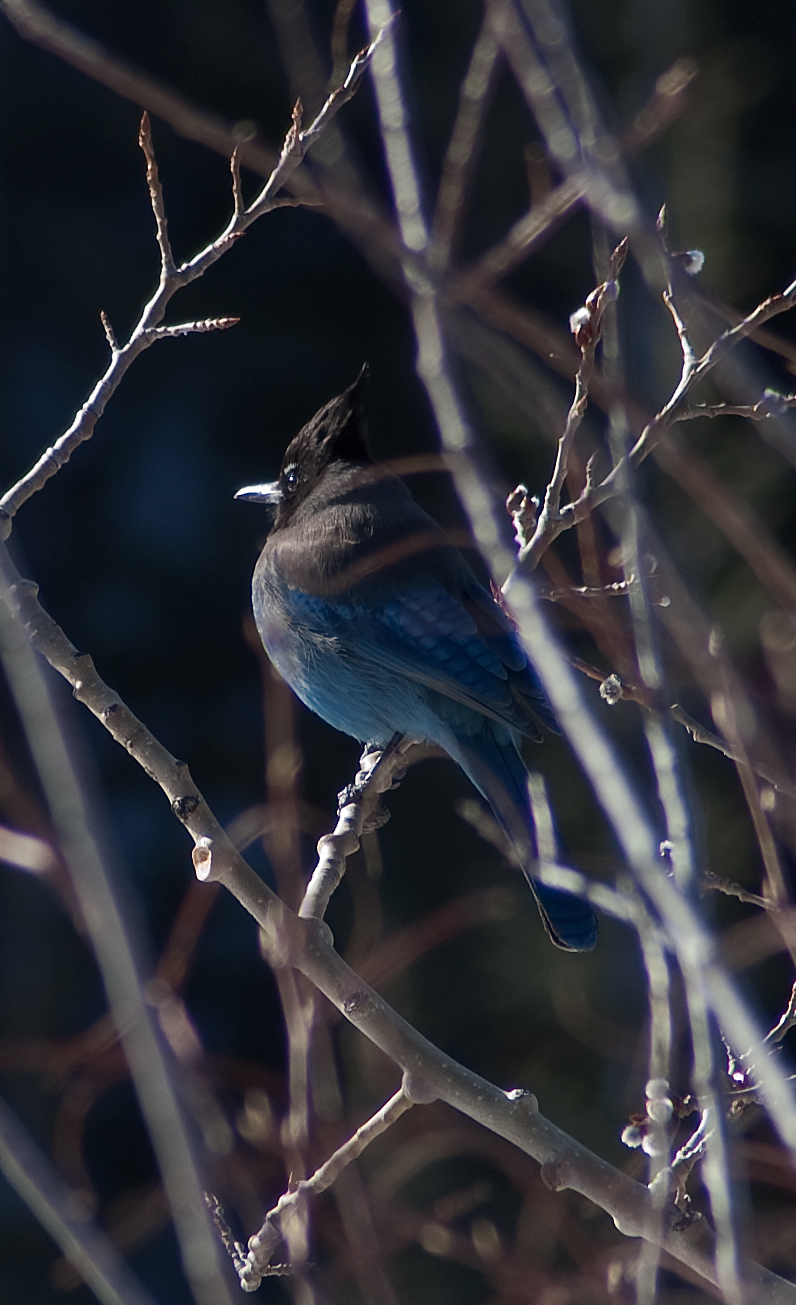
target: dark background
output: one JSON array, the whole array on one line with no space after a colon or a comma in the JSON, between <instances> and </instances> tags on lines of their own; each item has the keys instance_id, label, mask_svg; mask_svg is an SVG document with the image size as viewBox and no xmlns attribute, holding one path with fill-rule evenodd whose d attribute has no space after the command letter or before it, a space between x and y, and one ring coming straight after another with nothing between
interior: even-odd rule
<instances>
[{"instance_id":1,"label":"dark background","mask_svg":"<svg viewBox=\"0 0 796 1305\"><path fill-rule=\"evenodd\" d=\"M135 362L88 445L18 515L12 542L19 568L39 583L42 602L113 687L190 771L223 823L264 801L263 674L249 630L249 577L268 522L264 510L231 501L239 485L273 477L291 435L368 360L372 375L367 402L373 450L380 459L434 450L437 436L414 366L414 341L404 300L324 213L289 208L264 217L204 278L172 302L167 321L235 314L234 330L159 343ZM379 835L384 870L376 886L360 860L329 915L341 948L352 942L352 900L386 938L464 894L478 894L480 920L384 983L385 996L446 1051L502 1086L531 1086L548 1116L616 1164L643 1167L618 1141L626 1116L644 1100L646 991L636 943L609 920L595 954L563 957L547 944L530 897L498 855L455 813L468 785L449 763L431 762L412 772L389 801L393 820ZM137 135L140 110L22 39L0 18L0 431L0 482L10 486L64 429L107 363L100 309L122 339L157 281L157 251ZM701 71L679 121L631 167L649 214L667 202L673 245L705 251L704 288L745 311L793 278L796 195L792 69L796 25L787 5L661 0L574 4L575 38L611 129L621 130L651 95L656 78L680 55L695 58ZM0 1067L3 1092L46 1148L110 1223L151 1191L155 1173L123 1068L65 1052L105 1009L92 954L70 915L67 892L5 865L0 868ZM234 122L251 120L264 140L280 144L293 100L267 7L257 0L118 0L113 4L60 3L58 13L202 106ZM251 1089L267 1089L277 1115L285 1108L284 1037L274 985L258 955L255 925L229 897L217 896L182 990L208 1058L208 1080L233 1126ZM138 903L145 950L157 959L192 880L189 841L158 791L93 720L53 683L113 861ZM658 528L711 621L721 621L740 669L764 706L774 701L757 640L760 617L774 605L720 535L660 472L646 472L641 485ZM433 196L480 8L469 0L405 0L400 34L414 130L428 196ZM467 361L460 373L473 420L487 441L500 493L521 479L538 491L551 466L549 405L564 410L570 389L551 375L541 382L536 421L484 370ZM497 240L528 206L523 149L538 135L507 71L497 87L465 232L462 257L475 257ZM186 259L220 231L230 210L228 163L152 120L175 255ZM788 547L793 542L793 466L748 427L707 425L686 434ZM756 891L760 864L733 767L720 756L691 747L686 760L699 801L696 816L705 864ZM508 280L511 293L561 327L593 285L590 221L581 212ZM620 306L629 388L652 408L669 394L680 366L672 325L630 267ZM0 1302L63 1300L55 1251L5 1184L0 1189ZM543 768L574 863L610 876L615 850L564 742L551 740L528 759ZM297 707L301 794L310 811L302 858L311 867L313 841L333 820L336 792L353 775L358 748ZM517 1233L517 1194L539 1181L529 1160L513 1183L492 1156L426 1166L401 1195L417 1211L488 1170L494 1223L509 1242ZM491 1299L484 1275L407 1240L391 1265L400 1301L475 1302ZM238 1138L235 1152L250 1195L233 1176L223 1197L248 1236L283 1188L280 1166ZM345 1034L339 1048L344 1115L356 1124L396 1086L394 1074ZM129 1255L159 1300L187 1300L168 1229L141 1216ZM4 820L31 829L39 801L13 711L3 702ZM368 80L339 118L375 194L389 202ZM536 1249L551 1273L572 1265L579 1240L596 1248L615 1244L604 1216L568 1200L569 1250ZM746 971L765 1021L783 1008L792 979L781 956ZM641 779L647 771L636 709L627 704L602 713ZM463 522L445 477L413 476L412 490L447 527ZM404 1127L403 1145L459 1128L464 1152L478 1132L442 1109ZM345 1273L328 1271L329 1247L317 1253L329 1300L359 1300ZM320 51L328 50L334 5L313 0L308 5ZM707 902L722 928L742 927L751 910L727 899ZM574 650L598 660L586 637L558 607L552 614ZM790 385L782 365L748 351L761 384ZM679 663L671 670L691 708L709 723L708 709ZM788 1208L785 1187L758 1191L760 1210ZM385 1181L392 1153L386 1143L372 1170ZM793 1237L772 1267L796 1267ZM363 43L360 13L354 13L349 50ZM279 1281L262 1288L262 1299L288 1299ZM273 872L257 844L250 859L267 878Z\"/></svg>"}]
</instances>

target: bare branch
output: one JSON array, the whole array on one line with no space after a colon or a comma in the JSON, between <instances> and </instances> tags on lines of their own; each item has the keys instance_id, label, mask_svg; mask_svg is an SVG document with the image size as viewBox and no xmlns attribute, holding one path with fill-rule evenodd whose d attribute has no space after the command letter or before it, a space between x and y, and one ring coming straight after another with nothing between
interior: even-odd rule
<instances>
[{"instance_id":1,"label":"bare branch","mask_svg":"<svg viewBox=\"0 0 796 1305\"><path fill-rule=\"evenodd\" d=\"M565 27L558 16L546 7L543 14L523 12L510 0L488 0L488 14L497 39L545 139L548 156L570 182L581 189L581 195L595 214L620 235L631 231L636 232L640 248L648 243L642 231L640 210L627 181L619 150L601 123L589 89L566 41Z\"/></svg>"},{"instance_id":2,"label":"bare branch","mask_svg":"<svg viewBox=\"0 0 796 1305\"><path fill-rule=\"evenodd\" d=\"M143 994L134 942L89 825L84 799L57 717L51 706L40 666L25 631L24 593L3 545L0 560L0 653L69 869L104 983L110 1009L130 1067L130 1071L163 1178L187 1276L199 1305L231 1305L219 1265L211 1226L203 1204L198 1171L172 1079L152 1023L152 1014Z\"/></svg>"},{"instance_id":3,"label":"bare branch","mask_svg":"<svg viewBox=\"0 0 796 1305\"><path fill-rule=\"evenodd\" d=\"M464 205L477 158L477 146L498 64L499 51L487 16L472 48L469 66L461 87L458 111L445 155L433 220L428 258L429 266L437 272L443 272L448 266L456 247L456 231L461 228Z\"/></svg>"},{"instance_id":4,"label":"bare branch","mask_svg":"<svg viewBox=\"0 0 796 1305\"><path fill-rule=\"evenodd\" d=\"M575 394L558 447L554 469L532 538L520 549L520 561L534 567L551 540L558 534L562 518L560 501L568 471L570 454L575 435L583 419L588 403L590 381L594 371L596 348L600 338L603 315L608 303L615 301L618 292L617 281L627 254L628 242L625 237L611 255L608 279L591 293L582 308L572 315L570 323L575 340L581 351L581 363L577 373Z\"/></svg>"},{"instance_id":5,"label":"bare branch","mask_svg":"<svg viewBox=\"0 0 796 1305\"><path fill-rule=\"evenodd\" d=\"M671 291L667 290L663 295L664 302L674 321L681 347L683 358L683 365L680 386L682 387L686 385L696 364L694 353L688 334L686 326L679 312Z\"/></svg>"},{"instance_id":6,"label":"bare branch","mask_svg":"<svg viewBox=\"0 0 796 1305\"><path fill-rule=\"evenodd\" d=\"M233 211L235 219L239 219L245 210L245 205L243 197L240 169L240 152L239 147L237 144L231 156L230 164L233 193Z\"/></svg>"},{"instance_id":7,"label":"bare branch","mask_svg":"<svg viewBox=\"0 0 796 1305\"><path fill-rule=\"evenodd\" d=\"M738 416L751 421L759 421L779 416L789 409L796 407L796 395L783 395L767 389L759 401L752 405L736 405L727 403L707 404L688 404L683 410L678 420L690 420L702 417L711 418L730 416Z\"/></svg>"},{"instance_id":8,"label":"bare branch","mask_svg":"<svg viewBox=\"0 0 796 1305\"><path fill-rule=\"evenodd\" d=\"M652 448L644 445L644 456L652 451L656 461L713 521L783 607L796 612L796 570L791 559L742 499L716 480L705 460L692 449L686 449L674 440L672 433L663 431ZM493 291L474 298L472 305L492 326L511 335L542 358L560 374L570 379L575 377L579 363L578 356L561 332L536 314ZM561 529L567 529L585 519L597 505L617 494L617 479L626 472L623 464L622 469L614 468L604 481L587 485L578 500L562 509ZM590 388L590 398L604 411L609 411L612 402L621 402L634 432L638 432L637 448L644 432L651 428L660 416L652 418L626 394L610 392L599 372L595 372ZM679 417L670 419L671 426Z\"/></svg>"},{"instance_id":9,"label":"bare branch","mask_svg":"<svg viewBox=\"0 0 796 1305\"><path fill-rule=\"evenodd\" d=\"M3 562L12 581L14 596L31 642L74 688L75 694L164 791L174 813L194 837L194 863L201 880L220 880L260 924L269 962L277 969L287 965L303 972L343 1015L410 1075L420 1075L425 1089L508 1139L545 1165L548 1180L557 1190L571 1186L609 1211L620 1230L631 1236L658 1236L658 1223L649 1212L649 1197L645 1188L619 1172L537 1114L534 1098L525 1092L507 1094L452 1061L407 1024L341 960L331 945L326 928L318 919L298 919L238 855L192 781L185 765L176 761L99 677L87 655L81 656L39 604L34 586L19 579L7 557ZM714 1281L709 1244L695 1241L667 1221L662 1234L667 1251L710 1281ZM781 1279L757 1269L758 1280L787 1290ZM571 871L563 877L569 889L575 877ZM786 1287L793 1294L781 1298L796 1301L796 1288Z\"/></svg>"},{"instance_id":10,"label":"bare branch","mask_svg":"<svg viewBox=\"0 0 796 1305\"><path fill-rule=\"evenodd\" d=\"M609 597L627 597L631 587L635 581L633 577L625 581L619 581L597 587L583 586L570 586L565 589L548 589L540 588L539 596L546 601L553 602L575 598L594 599Z\"/></svg>"},{"instance_id":11,"label":"bare branch","mask_svg":"<svg viewBox=\"0 0 796 1305\"><path fill-rule=\"evenodd\" d=\"M302 142L305 150L309 148L323 131L332 117L353 97L362 78L370 66L375 52L392 28L398 17L397 13L387 19L378 30L369 45L357 54L351 64L344 82L332 92L311 126L302 136Z\"/></svg>"},{"instance_id":12,"label":"bare branch","mask_svg":"<svg viewBox=\"0 0 796 1305\"><path fill-rule=\"evenodd\" d=\"M781 1043L786 1035L792 1027L796 1026L796 981L792 988L787 1007L780 1019L767 1035L765 1041L771 1043Z\"/></svg>"},{"instance_id":13,"label":"bare branch","mask_svg":"<svg viewBox=\"0 0 796 1305\"><path fill-rule=\"evenodd\" d=\"M703 870L700 885L703 889L719 892L727 896L731 896L747 904L756 906L766 910L773 910L780 909L770 900L749 892L736 884L721 878L709 870Z\"/></svg>"},{"instance_id":14,"label":"bare branch","mask_svg":"<svg viewBox=\"0 0 796 1305\"><path fill-rule=\"evenodd\" d=\"M154 1305L152 1297L135 1279L113 1244L75 1200L75 1193L70 1190L7 1105L0 1100L0 1171L54 1240L102 1305Z\"/></svg>"},{"instance_id":15,"label":"bare branch","mask_svg":"<svg viewBox=\"0 0 796 1305\"><path fill-rule=\"evenodd\" d=\"M269 1211L261 1228L249 1241L249 1254L241 1265L236 1264L242 1287L247 1291L254 1291L259 1287L261 1280L272 1272L270 1261L276 1248L284 1236L283 1225L309 1197L317 1196L330 1187L342 1171L360 1155L370 1143L385 1132L417 1101L428 1101L434 1098L416 1094L417 1089L412 1087L409 1078L405 1075L402 1087L385 1104L380 1110L358 1129L349 1140L336 1150L322 1166L308 1179L302 1180L282 1196L275 1207Z\"/></svg>"},{"instance_id":16,"label":"bare branch","mask_svg":"<svg viewBox=\"0 0 796 1305\"><path fill-rule=\"evenodd\" d=\"M646 427L627 456L630 464L635 467L656 447L663 435L680 417L681 411L687 407L688 397L698 383L744 339L751 335L757 327L779 314L790 310L796 303L796 280L783 291L764 300L739 323L721 334L698 361L686 360L685 350L683 376L670 399ZM600 487L595 488L591 496L594 501L604 501L613 490L620 470L615 467ZM572 510L578 511L576 504Z\"/></svg>"},{"instance_id":17,"label":"bare branch","mask_svg":"<svg viewBox=\"0 0 796 1305\"><path fill-rule=\"evenodd\" d=\"M139 143L144 153L147 165L146 176L152 208L156 223L157 240L161 255L161 274L163 278L169 277L176 268L167 231L167 222L161 185L153 146L150 123L148 113L144 112L141 121L139 135Z\"/></svg>"},{"instance_id":18,"label":"bare branch","mask_svg":"<svg viewBox=\"0 0 796 1305\"><path fill-rule=\"evenodd\" d=\"M577 210L586 195L586 182L581 176L567 178L531 207L529 211L513 225L505 237L471 265L458 271L446 286L446 293L458 299L470 299L507 275L538 248L556 230L563 220ZM624 153L630 157L639 152L665 131L685 107L686 93L696 75L696 67L691 60L679 60L659 78L649 103L639 114L620 141Z\"/></svg>"},{"instance_id":19,"label":"bare branch","mask_svg":"<svg viewBox=\"0 0 796 1305\"><path fill-rule=\"evenodd\" d=\"M699 74L699 66L692 58L678 58L668 69L657 78L652 96L637 114L630 125L620 137L620 144L626 156L632 157L648 147L652 142L660 137L677 118L686 106L688 94Z\"/></svg>"},{"instance_id":20,"label":"bare branch","mask_svg":"<svg viewBox=\"0 0 796 1305\"><path fill-rule=\"evenodd\" d=\"M66 463L79 444L91 438L96 424L133 360L160 337L191 332L182 328L158 330L170 301L178 290L199 278L240 238L254 221L277 205L276 197L309 148L336 113L352 97L382 38L378 32L371 45L356 57L342 86L331 94L307 132L300 132L300 104L296 108L278 163L252 205L240 213L237 208L219 236L185 264L175 266L166 234L165 216L147 114L142 121L140 141L147 160L147 177L161 255L161 274L158 286L124 346L113 351L111 362L66 432L44 453L31 470L0 498L0 526L6 539L10 532L13 518L18 509ZM223 329L219 323L233 324L234 319L225 318L212 325L193 324L191 330ZM29 0L0 0L0 4L25 8ZM233 168L233 200L236 207L239 202Z\"/></svg>"},{"instance_id":21,"label":"bare branch","mask_svg":"<svg viewBox=\"0 0 796 1305\"><path fill-rule=\"evenodd\" d=\"M384 751L370 752L366 749L360 760L360 769L352 785L340 795L338 823L333 833L322 837L318 844L319 859L306 890L299 912L302 918L323 918L328 902L344 875L347 858L359 849L361 834L377 828L389 818L380 801L381 795L398 782L410 764L422 756L432 754L436 750L399 737Z\"/></svg>"},{"instance_id":22,"label":"bare branch","mask_svg":"<svg viewBox=\"0 0 796 1305\"><path fill-rule=\"evenodd\" d=\"M176 338L190 334L206 333L215 331L226 330L239 323L240 318L236 317L213 318L161 327L150 328L147 333L147 338L151 341L170 338Z\"/></svg>"},{"instance_id":23,"label":"bare branch","mask_svg":"<svg viewBox=\"0 0 796 1305\"><path fill-rule=\"evenodd\" d=\"M246 211L247 217L252 218L269 209L273 197L292 175L308 151L339 111L354 95L363 76L394 20L392 16L376 33L369 46L359 52L352 62L344 82L330 94L315 119L305 131L301 131L302 111L301 99L297 100L293 112L292 125L286 136L278 163L257 197Z\"/></svg>"},{"instance_id":24,"label":"bare branch","mask_svg":"<svg viewBox=\"0 0 796 1305\"><path fill-rule=\"evenodd\" d=\"M568 655L567 659L573 667L588 678L600 683L600 695L610 707L621 701L632 701L647 711L655 711L661 708L647 688L627 683L614 673L608 674L573 655ZM668 715L683 727L695 742L711 747L736 763L741 759L740 753L736 754L731 745L718 734L703 726L685 711L680 704L674 703L668 709ZM749 763L753 771L776 791L796 800L796 786L785 776L763 763L749 759ZM548 595L541 593L539 598L546 599ZM755 904L763 904L761 899Z\"/></svg>"},{"instance_id":25,"label":"bare branch","mask_svg":"<svg viewBox=\"0 0 796 1305\"><path fill-rule=\"evenodd\" d=\"M754 1047L767 1107L788 1146L796 1150L796 1110L779 1067L761 1051L760 1036L722 969L712 961L712 943L686 898L658 871L655 840L647 813L609 745L585 705L577 683L541 617L535 593L526 577L517 569L511 587L511 606L552 706L586 772L634 873L660 913L681 965L693 971L699 957L699 989L736 1046ZM418 349L418 372L427 389L446 452L454 455L450 470L476 540L494 575L511 571L511 557L501 537L495 506L479 475L472 454L475 442L447 367L441 319L433 287L407 260L404 273L412 298L412 310ZM426 252L429 242L421 214L419 181L413 161L394 49L382 60L374 60L374 73L385 151L407 250ZM386 0L367 0L370 25L383 22ZM722 1281L728 1280L722 1266Z\"/></svg>"},{"instance_id":26,"label":"bare branch","mask_svg":"<svg viewBox=\"0 0 796 1305\"><path fill-rule=\"evenodd\" d=\"M690 1199L687 1192L687 1183L694 1166L705 1157L710 1140L714 1133L715 1122L713 1106L702 1111L699 1124L693 1134L679 1149L672 1162L671 1175L674 1188L674 1200L678 1208L685 1212L690 1208Z\"/></svg>"},{"instance_id":27,"label":"bare branch","mask_svg":"<svg viewBox=\"0 0 796 1305\"><path fill-rule=\"evenodd\" d=\"M100 316L104 331L112 354L118 352L119 346L112 326L104 310L102 310Z\"/></svg>"},{"instance_id":28,"label":"bare branch","mask_svg":"<svg viewBox=\"0 0 796 1305\"><path fill-rule=\"evenodd\" d=\"M205 1192L205 1202L211 1216L215 1230L222 1244L230 1257L235 1268L239 1274L244 1267L246 1251L242 1244L235 1240L231 1229L224 1216L223 1210L217 1198L211 1193Z\"/></svg>"}]
</instances>

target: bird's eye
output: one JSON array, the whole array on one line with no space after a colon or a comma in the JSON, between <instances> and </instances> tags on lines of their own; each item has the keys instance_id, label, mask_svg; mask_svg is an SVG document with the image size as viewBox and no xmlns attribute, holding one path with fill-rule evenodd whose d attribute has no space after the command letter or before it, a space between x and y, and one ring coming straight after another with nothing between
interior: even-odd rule
<instances>
[{"instance_id":1,"label":"bird's eye","mask_svg":"<svg viewBox=\"0 0 796 1305\"><path fill-rule=\"evenodd\" d=\"M293 493L297 488L299 479L297 471L295 467L289 467L284 473L283 479L288 493Z\"/></svg>"}]
</instances>

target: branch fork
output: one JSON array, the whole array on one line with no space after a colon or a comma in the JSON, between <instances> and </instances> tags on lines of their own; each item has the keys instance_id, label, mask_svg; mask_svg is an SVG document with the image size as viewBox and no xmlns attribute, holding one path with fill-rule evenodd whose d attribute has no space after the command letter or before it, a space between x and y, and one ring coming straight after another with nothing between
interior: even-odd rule
<instances>
[{"instance_id":1,"label":"branch fork","mask_svg":"<svg viewBox=\"0 0 796 1305\"><path fill-rule=\"evenodd\" d=\"M423 1094L416 1098L410 1075L404 1075L401 1088L365 1123L309 1178L289 1187L266 1216L260 1230L249 1239L248 1254L242 1257L240 1243L228 1247L243 1289L249 1292L256 1291L264 1277L292 1271L291 1266L270 1263L283 1237L283 1225L309 1197L317 1196L331 1186L343 1169L358 1157L368 1145L387 1130L418 1100L424 1102L435 1098Z\"/></svg>"},{"instance_id":2,"label":"branch fork","mask_svg":"<svg viewBox=\"0 0 796 1305\"><path fill-rule=\"evenodd\" d=\"M61 469L81 443L91 438L96 424L135 358L159 339L229 328L240 319L227 317L168 326L161 325L170 300L178 290L199 278L240 238L255 220L281 203L276 197L307 151L343 105L352 98L389 24L355 57L343 84L331 93L313 123L302 133L300 101L296 104L278 163L252 205L247 209L243 204L238 151L236 147L231 159L233 214L223 232L189 261L177 266L169 240L163 191L156 162L149 115L143 112L138 139L146 161L146 176L160 256L160 273L157 287L126 342L120 347L106 314L100 313L103 329L111 351L111 362L68 428L17 483L0 498L0 523L3 539L10 534L13 518L21 506Z\"/></svg>"}]
</instances>

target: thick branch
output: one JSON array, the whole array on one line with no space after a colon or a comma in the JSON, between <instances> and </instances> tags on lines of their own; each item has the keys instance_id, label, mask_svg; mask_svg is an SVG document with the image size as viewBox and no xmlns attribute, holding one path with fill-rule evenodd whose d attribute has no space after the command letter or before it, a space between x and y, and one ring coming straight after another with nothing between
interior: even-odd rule
<instances>
[{"instance_id":1,"label":"thick branch","mask_svg":"<svg viewBox=\"0 0 796 1305\"><path fill-rule=\"evenodd\" d=\"M506 1093L453 1061L416 1032L347 966L334 950L327 927L318 920L298 919L243 860L226 836L191 779L187 767L168 752L98 676L89 656L80 654L38 603L35 586L18 578L8 560L17 605L32 644L72 686L76 695L164 791L176 816L195 838L195 860L200 878L220 880L261 926L267 956L274 967L289 966L305 974L346 1018L427 1091L520 1147L543 1164L548 1183L559 1190L570 1186L609 1212L620 1230L628 1236L658 1236L659 1220L651 1210L648 1191L579 1144L538 1114L534 1098L527 1092ZM714 1281L709 1232L706 1227L683 1229L669 1222L661 1235L667 1251L710 1281ZM796 1302L796 1288L760 1268L759 1278L779 1300Z\"/></svg>"},{"instance_id":2,"label":"thick branch","mask_svg":"<svg viewBox=\"0 0 796 1305\"><path fill-rule=\"evenodd\" d=\"M381 795L396 783L411 763L437 750L400 737L385 751L370 752L366 749L360 760L360 770L350 788L341 794L337 825L333 832L322 837L318 844L319 859L306 890L299 912L302 918L323 918L330 899L342 879L348 857L358 850L362 833L378 828L388 818L380 803Z\"/></svg>"}]
</instances>

